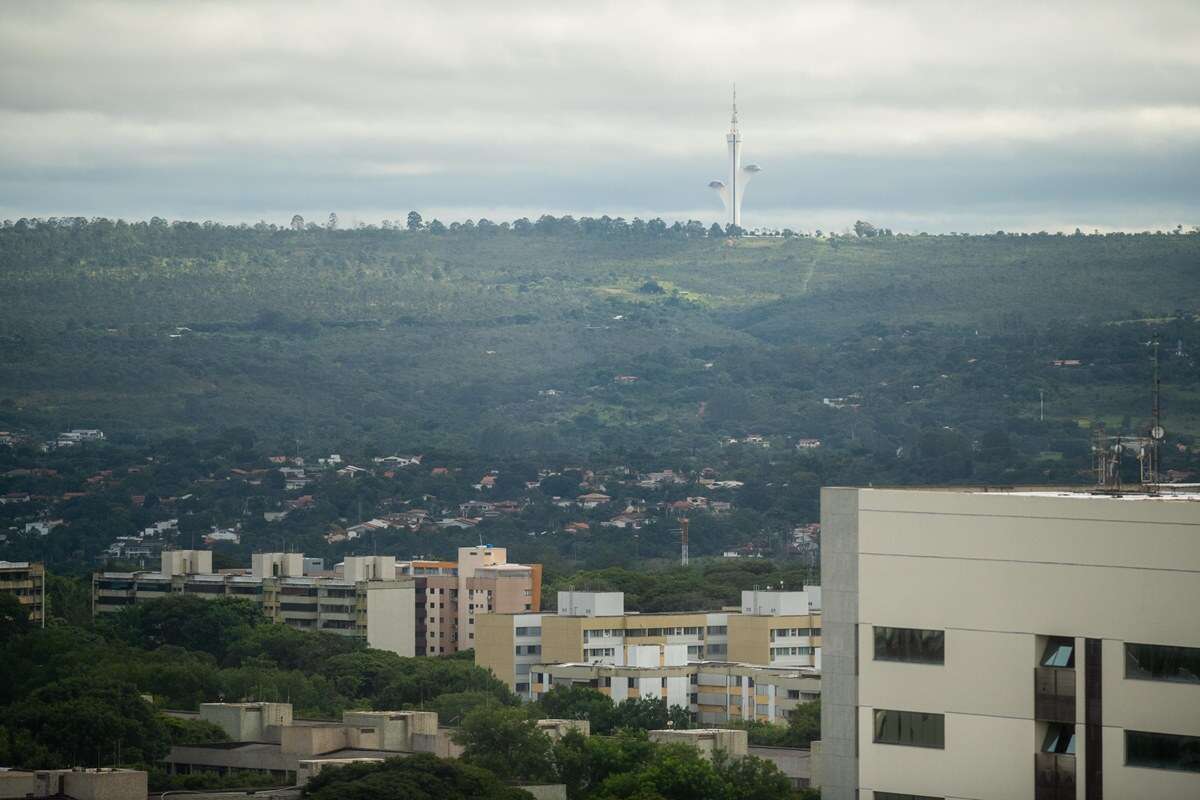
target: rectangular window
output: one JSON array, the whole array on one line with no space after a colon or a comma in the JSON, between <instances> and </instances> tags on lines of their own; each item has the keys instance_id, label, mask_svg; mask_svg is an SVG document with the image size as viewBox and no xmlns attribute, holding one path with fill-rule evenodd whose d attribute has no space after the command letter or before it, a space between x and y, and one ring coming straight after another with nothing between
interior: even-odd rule
<instances>
[{"instance_id":1,"label":"rectangular window","mask_svg":"<svg viewBox=\"0 0 1200 800\"><path fill-rule=\"evenodd\" d=\"M874 742L876 743L944 749L944 718L942 714L876 709L874 713Z\"/></svg>"},{"instance_id":2,"label":"rectangular window","mask_svg":"<svg viewBox=\"0 0 1200 800\"><path fill-rule=\"evenodd\" d=\"M1043 743L1042 752L1067 755L1074 755L1076 751L1076 740L1075 725L1058 723L1049 724L1047 735Z\"/></svg>"},{"instance_id":3,"label":"rectangular window","mask_svg":"<svg viewBox=\"0 0 1200 800\"><path fill-rule=\"evenodd\" d=\"M1063 637L1053 637L1048 640L1047 647L1040 663L1044 667L1074 669L1074 639Z\"/></svg>"},{"instance_id":4,"label":"rectangular window","mask_svg":"<svg viewBox=\"0 0 1200 800\"><path fill-rule=\"evenodd\" d=\"M707 634L710 636L718 635L722 636L727 635L727 626L707 626Z\"/></svg>"},{"instance_id":5,"label":"rectangular window","mask_svg":"<svg viewBox=\"0 0 1200 800\"><path fill-rule=\"evenodd\" d=\"M1126 766L1200 772L1200 737L1133 731L1125 731Z\"/></svg>"},{"instance_id":6,"label":"rectangular window","mask_svg":"<svg viewBox=\"0 0 1200 800\"><path fill-rule=\"evenodd\" d=\"M874 626L874 660L897 661L930 664L944 664L944 631Z\"/></svg>"},{"instance_id":7,"label":"rectangular window","mask_svg":"<svg viewBox=\"0 0 1200 800\"><path fill-rule=\"evenodd\" d=\"M1154 680L1188 683L1200 683L1200 648L1126 643L1125 648L1126 678Z\"/></svg>"}]
</instances>

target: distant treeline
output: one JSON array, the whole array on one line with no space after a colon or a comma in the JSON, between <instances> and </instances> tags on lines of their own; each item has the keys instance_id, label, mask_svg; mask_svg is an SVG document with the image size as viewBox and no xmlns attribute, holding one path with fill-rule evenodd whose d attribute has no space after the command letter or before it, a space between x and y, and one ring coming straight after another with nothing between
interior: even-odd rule
<instances>
[{"instance_id":1,"label":"distant treeline","mask_svg":"<svg viewBox=\"0 0 1200 800\"><path fill-rule=\"evenodd\" d=\"M511 221L497 222L484 218L446 224L436 218L426 221L418 211L411 211L404 220L383 219L379 224L358 222L351 228L342 228L335 212L320 223L295 215L287 226L266 222L230 224L211 221L172 221L156 216L147 221L128 221L120 219L73 217L25 218L0 222L0 235L65 229L83 232L106 233L127 230L143 233L147 231L187 235L198 232L317 233L381 232L396 233L427 233L433 235L489 235L504 234L557 236L564 235L604 238L671 238L696 239L740 236L748 234L785 237L839 239L839 232L819 229L806 232L787 227L750 230L733 225L706 224L694 219L669 223L658 217L649 219L602 216L584 217L543 215L534 220L524 217ZM1116 238L1179 235L1200 235L1200 224L1187 229L1181 224L1170 230L1131 232L1085 232L1078 228L1069 234L1061 231L966 233L897 233L863 220L857 220L840 235L844 238L866 239L914 236L923 237L987 238L1108 237Z\"/></svg>"}]
</instances>

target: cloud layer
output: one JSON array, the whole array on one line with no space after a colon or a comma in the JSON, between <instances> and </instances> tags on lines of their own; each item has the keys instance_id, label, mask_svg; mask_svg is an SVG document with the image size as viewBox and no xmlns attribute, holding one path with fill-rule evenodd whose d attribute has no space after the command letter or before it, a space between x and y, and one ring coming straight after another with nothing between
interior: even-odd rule
<instances>
[{"instance_id":1,"label":"cloud layer","mask_svg":"<svg viewBox=\"0 0 1200 800\"><path fill-rule=\"evenodd\" d=\"M532 213L723 216L705 184L722 173L730 83L737 80L747 157L765 167L745 201L747 223L842 228L860 214L897 229L954 230L1163 227L1200 222L1200 6L1194 3L985 4L433 3L46 2L11 5L0 22L0 215L118 215L286 221L294 211L376 221L416 208L454 217Z\"/></svg>"}]
</instances>

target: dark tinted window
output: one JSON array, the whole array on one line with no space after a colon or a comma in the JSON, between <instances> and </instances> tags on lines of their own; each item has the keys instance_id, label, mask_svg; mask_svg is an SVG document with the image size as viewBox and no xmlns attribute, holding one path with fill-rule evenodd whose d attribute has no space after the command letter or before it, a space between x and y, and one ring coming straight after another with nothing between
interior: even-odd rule
<instances>
[{"instance_id":1,"label":"dark tinted window","mask_svg":"<svg viewBox=\"0 0 1200 800\"><path fill-rule=\"evenodd\" d=\"M944 749L944 716L940 714L876 709L874 721L874 742L879 743L926 747Z\"/></svg>"},{"instance_id":2,"label":"dark tinted window","mask_svg":"<svg viewBox=\"0 0 1200 800\"><path fill-rule=\"evenodd\" d=\"M1069 755L1074 755L1076 751L1075 726L1070 724L1055 723L1050 725L1042 747L1042 752Z\"/></svg>"},{"instance_id":3,"label":"dark tinted window","mask_svg":"<svg viewBox=\"0 0 1200 800\"><path fill-rule=\"evenodd\" d=\"M1200 772L1200 737L1195 737L1133 731L1126 731L1126 766L1157 768Z\"/></svg>"},{"instance_id":4,"label":"dark tinted window","mask_svg":"<svg viewBox=\"0 0 1200 800\"><path fill-rule=\"evenodd\" d=\"M933 664L944 664L944 631L875 626L874 631L875 659Z\"/></svg>"},{"instance_id":5,"label":"dark tinted window","mask_svg":"<svg viewBox=\"0 0 1200 800\"><path fill-rule=\"evenodd\" d=\"M1041 661L1041 667L1074 668L1074 639L1061 637L1054 637L1049 640Z\"/></svg>"},{"instance_id":6,"label":"dark tinted window","mask_svg":"<svg viewBox=\"0 0 1200 800\"><path fill-rule=\"evenodd\" d=\"M1193 683L1200 683L1200 648L1139 644L1126 643L1125 647L1126 663L1126 677L1131 678Z\"/></svg>"}]
</instances>

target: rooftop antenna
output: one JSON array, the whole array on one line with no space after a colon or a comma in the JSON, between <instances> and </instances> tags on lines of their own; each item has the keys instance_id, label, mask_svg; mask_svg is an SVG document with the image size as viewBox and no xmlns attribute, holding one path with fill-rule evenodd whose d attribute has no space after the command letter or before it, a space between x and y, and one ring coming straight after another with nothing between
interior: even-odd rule
<instances>
[{"instance_id":1,"label":"rooftop antenna","mask_svg":"<svg viewBox=\"0 0 1200 800\"><path fill-rule=\"evenodd\" d=\"M1150 444L1149 453L1150 463L1148 471L1149 483L1156 485L1159 481L1159 468L1160 446L1165 435L1165 431L1161 423L1161 389L1159 361L1159 337L1157 333L1153 336L1153 388L1152 411L1152 425L1149 432L1150 436Z\"/></svg>"}]
</instances>

